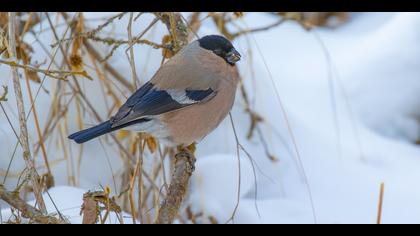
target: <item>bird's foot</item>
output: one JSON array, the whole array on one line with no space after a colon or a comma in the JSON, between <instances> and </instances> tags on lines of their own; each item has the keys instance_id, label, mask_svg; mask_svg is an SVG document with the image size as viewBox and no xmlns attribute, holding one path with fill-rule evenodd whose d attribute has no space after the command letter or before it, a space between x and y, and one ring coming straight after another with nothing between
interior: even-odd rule
<instances>
[{"instance_id":1,"label":"bird's foot","mask_svg":"<svg viewBox=\"0 0 420 236\"><path fill-rule=\"evenodd\" d=\"M189 164L188 171L191 175L193 173L195 169L195 165L196 159L194 154L196 149L196 147L194 143L190 145L185 147L186 146L178 146L177 148L178 152L175 156L176 159L178 160L182 158L186 158Z\"/></svg>"},{"instance_id":2,"label":"bird's foot","mask_svg":"<svg viewBox=\"0 0 420 236\"><path fill-rule=\"evenodd\" d=\"M196 150L196 145L197 144L193 143L187 146L181 145L177 147L177 151L180 152L186 152L192 154L190 155L194 155Z\"/></svg>"}]
</instances>

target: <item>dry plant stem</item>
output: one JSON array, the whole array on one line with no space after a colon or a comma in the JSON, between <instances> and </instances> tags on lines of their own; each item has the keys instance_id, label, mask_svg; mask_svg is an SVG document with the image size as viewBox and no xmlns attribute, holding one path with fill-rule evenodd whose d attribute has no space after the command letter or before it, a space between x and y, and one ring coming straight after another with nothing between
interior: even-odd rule
<instances>
[{"instance_id":1,"label":"dry plant stem","mask_svg":"<svg viewBox=\"0 0 420 236\"><path fill-rule=\"evenodd\" d=\"M87 51L92 55L93 55L98 62L102 62L103 65L105 70L109 72L114 78L130 91L134 91L134 88L131 83L130 83L116 70L107 62L103 62L103 60L101 57L99 52L97 52L95 48L85 39L84 38L83 43Z\"/></svg>"},{"instance_id":2,"label":"dry plant stem","mask_svg":"<svg viewBox=\"0 0 420 236\"><path fill-rule=\"evenodd\" d=\"M130 45L128 49L126 50L129 50L129 57L128 55L131 70L132 74L132 78L133 82L135 88L138 89L138 77L136 72L136 68L134 60L134 51L133 47L134 43L132 33L133 14L131 11L130 15L129 22L127 30L128 31L129 45Z\"/></svg>"},{"instance_id":3,"label":"dry plant stem","mask_svg":"<svg viewBox=\"0 0 420 236\"><path fill-rule=\"evenodd\" d=\"M232 222L234 221L234 217L239 207L240 201L241 186L242 180L241 162L240 153L241 146L236 130L231 112L230 111L229 116L232 127L233 132L235 137L236 145L236 151L238 163L238 180L237 197L237 201L234 209L230 217L227 221L226 224L230 222L231 220Z\"/></svg>"},{"instance_id":4,"label":"dry plant stem","mask_svg":"<svg viewBox=\"0 0 420 236\"><path fill-rule=\"evenodd\" d=\"M67 222L65 222L60 220L54 217L50 216L44 214L33 206L29 205L23 200L19 198L18 193L19 192L11 192L6 190L3 185L0 185L0 198L14 208L18 209L22 214L22 216L31 220L37 223L46 224L62 224Z\"/></svg>"},{"instance_id":5,"label":"dry plant stem","mask_svg":"<svg viewBox=\"0 0 420 236\"><path fill-rule=\"evenodd\" d=\"M200 37L197 32L201 26L200 16L201 12L195 12L193 13L192 13L189 19L190 20L188 20L183 17L182 17L184 21L190 30L193 34L189 34L188 39L188 41L191 41L195 36L198 40Z\"/></svg>"},{"instance_id":6,"label":"dry plant stem","mask_svg":"<svg viewBox=\"0 0 420 236\"><path fill-rule=\"evenodd\" d=\"M88 192L83 195L83 203L80 214L83 214L83 224L94 224L98 222L102 211L105 210L105 215L100 219L102 224L104 224L108 218L110 211L114 212L117 216L121 213L121 209L116 203L113 198L109 198L109 193L106 189L105 191ZM122 222L121 217L117 217L121 224Z\"/></svg>"},{"instance_id":7,"label":"dry plant stem","mask_svg":"<svg viewBox=\"0 0 420 236\"><path fill-rule=\"evenodd\" d=\"M46 214L47 212L44 201L42 197L42 190L40 185L38 181L39 180L39 176L35 168L35 163L32 158L29 145L28 134L25 111L21 87L17 69L16 67L12 67L12 72L14 88L16 96L18 110L19 114L20 132L20 138L23 150L23 155L25 162L30 174L31 179L35 197L39 205L40 209L42 213ZM16 45L15 22L15 12L9 12L9 54L12 59L16 60Z\"/></svg>"},{"instance_id":8,"label":"dry plant stem","mask_svg":"<svg viewBox=\"0 0 420 236\"><path fill-rule=\"evenodd\" d=\"M103 122L103 121L99 115L94 107L82 91L82 90L75 76L73 75L72 75L75 86L72 86L69 82L69 85L73 91L79 95L92 112L95 117L99 122ZM111 135L112 139L113 139L120 149L122 151L123 151L127 158L129 158L131 159L129 160L134 160L130 154L123 146L115 136L116 135ZM65 59L64 62L69 68L71 67L69 62L68 60L68 56L61 44L58 44L59 48L62 53L63 54ZM53 31L55 39L59 42L59 38L50 18L48 14L49 13L46 13L47 19ZM151 179L144 170L142 170L147 180L151 182L151 184L155 186ZM67 19L65 15L63 13L63 18Z\"/></svg>"},{"instance_id":9,"label":"dry plant stem","mask_svg":"<svg viewBox=\"0 0 420 236\"><path fill-rule=\"evenodd\" d=\"M383 203L384 191L384 183L381 183L380 190L379 202L378 209L377 220L377 224L381 224L382 214Z\"/></svg>"},{"instance_id":10,"label":"dry plant stem","mask_svg":"<svg viewBox=\"0 0 420 236\"><path fill-rule=\"evenodd\" d=\"M76 79L74 75L72 75L75 86L72 86L69 82L69 85L73 91L77 93L82 99L92 112L95 117L99 122L103 121L91 103L87 98L84 93L80 92L82 91L79 84ZM125 155L130 161L132 161L136 159L130 154L116 137L115 135L111 135L111 137L118 147ZM155 189L159 189L153 181L151 177L143 170L141 170L141 171L144 176L150 183ZM46 12L47 19L53 31L55 39L59 42L60 42L54 27L50 18L48 14ZM67 59L67 55L64 50L61 43L59 43L58 46L62 53L65 57L66 59L64 61L70 69L70 64ZM63 19L68 20L69 18L67 14L62 13ZM133 91L133 87L128 81L127 83L127 87L132 89ZM181 41L186 42L186 38L185 38ZM90 53L95 54L92 50Z\"/></svg>"},{"instance_id":11,"label":"dry plant stem","mask_svg":"<svg viewBox=\"0 0 420 236\"><path fill-rule=\"evenodd\" d=\"M187 151L180 151L175 157L175 166L173 171L172 178L168 193L159 210L158 216L155 224L172 224L175 218L178 214L180 208L187 191L190 178L195 168L195 157L191 152Z\"/></svg>"},{"instance_id":12,"label":"dry plant stem","mask_svg":"<svg viewBox=\"0 0 420 236\"><path fill-rule=\"evenodd\" d=\"M31 71L41 73L52 78L59 80L65 80L65 76L72 74L81 74L78 72L65 71L51 70L47 69L47 70L37 68L33 66L25 65L21 65L17 63L14 61L9 61L0 59L0 63L3 64L7 65L11 67L16 67ZM64 75L62 76L59 75Z\"/></svg>"},{"instance_id":13,"label":"dry plant stem","mask_svg":"<svg viewBox=\"0 0 420 236\"><path fill-rule=\"evenodd\" d=\"M129 195L130 206L133 219L133 224L136 224L136 210L134 202L134 192L135 182L138 175L140 169L142 165L141 166L141 161L140 156L137 160L136 167L130 182Z\"/></svg>"},{"instance_id":14,"label":"dry plant stem","mask_svg":"<svg viewBox=\"0 0 420 236\"><path fill-rule=\"evenodd\" d=\"M156 189L152 186L147 189L147 190L144 194L144 195L142 199L142 203L141 207L143 208L146 207L147 201L152 193L153 189L154 190ZM154 170L151 177L153 182L155 182L157 179L161 170L161 162L159 162L157 167Z\"/></svg>"},{"instance_id":15,"label":"dry plant stem","mask_svg":"<svg viewBox=\"0 0 420 236\"><path fill-rule=\"evenodd\" d=\"M337 140L337 144L336 142L337 148L338 156L341 160L342 156L342 145L341 136L338 113L337 109L338 109L337 103L336 100L335 92L334 73L334 65L333 65L331 56L324 42L321 37L315 29L313 29L312 32L322 48L324 52L326 61L327 63L327 76L329 87L330 98L331 102L331 106L333 115L334 133L334 139Z\"/></svg>"},{"instance_id":16,"label":"dry plant stem","mask_svg":"<svg viewBox=\"0 0 420 236\"><path fill-rule=\"evenodd\" d=\"M169 47L165 45L159 45L161 44L154 43L148 40L142 39L144 40L140 39L155 25L155 23L160 20L156 17L138 36L134 37L130 36L128 37L128 41L126 42L123 40L120 42L125 43L129 44L128 45L128 48L125 50L127 51L132 48L135 44L146 44L154 48L160 48L164 49ZM132 27L130 24L128 28L130 28Z\"/></svg>"},{"instance_id":17,"label":"dry plant stem","mask_svg":"<svg viewBox=\"0 0 420 236\"><path fill-rule=\"evenodd\" d=\"M130 40L124 40L111 38L109 37L103 38L96 36L95 36L87 38L95 41L100 42L110 46L112 45L113 47L109 53L108 54L102 61L107 61L121 45L127 44L131 44ZM167 50L168 46L155 43L151 41L144 39L140 39L140 37L136 37L131 41L135 44L143 44L151 46L156 49L162 48ZM81 34L75 34L79 37L85 38L88 36ZM52 45L55 46L55 45L56 44ZM70 40L72 39L67 39Z\"/></svg>"},{"instance_id":18,"label":"dry plant stem","mask_svg":"<svg viewBox=\"0 0 420 236\"><path fill-rule=\"evenodd\" d=\"M131 83L126 80L121 74L110 65L106 62L103 62L104 68L116 79L123 85L128 89L131 91L134 91L134 88ZM86 38L83 38L83 43L86 48L88 52L94 56L98 62L102 62L102 59L99 52L88 42ZM64 19L68 21L70 17L67 13L63 12L61 13ZM61 42L58 39L57 42Z\"/></svg>"},{"instance_id":19,"label":"dry plant stem","mask_svg":"<svg viewBox=\"0 0 420 236\"><path fill-rule=\"evenodd\" d=\"M106 27L116 19L120 19L128 12L122 12L110 18L104 23L100 25L95 29L89 32L86 33L89 35L95 35L100 32L100 31ZM65 14L67 13L63 13L61 14Z\"/></svg>"},{"instance_id":20,"label":"dry plant stem","mask_svg":"<svg viewBox=\"0 0 420 236\"><path fill-rule=\"evenodd\" d=\"M46 150L43 137L42 136L42 132L39 123L38 115L36 110L35 105L33 107L33 115L37 132L39 143L47 170L49 176L52 177L52 174L48 159ZM28 93L31 102L32 103L30 104L35 104L34 97L33 97L30 85L29 76L28 70L25 69L24 71ZM27 61L24 63L27 64Z\"/></svg>"},{"instance_id":21,"label":"dry plant stem","mask_svg":"<svg viewBox=\"0 0 420 236\"><path fill-rule=\"evenodd\" d=\"M83 200L82 210L83 214L82 224L96 224L98 220L98 213L97 215L98 204L93 198L89 197L84 197Z\"/></svg>"},{"instance_id":22,"label":"dry plant stem","mask_svg":"<svg viewBox=\"0 0 420 236\"><path fill-rule=\"evenodd\" d=\"M258 28L242 30L231 35L232 39L236 39L235 38L244 34L254 33L268 30L277 26L278 26L286 21L286 20L287 19L283 18L279 20L278 21L266 26Z\"/></svg>"},{"instance_id":23,"label":"dry plant stem","mask_svg":"<svg viewBox=\"0 0 420 236\"><path fill-rule=\"evenodd\" d=\"M144 191L143 178L143 174L140 172L138 172L138 213L138 217L140 224L143 224L143 206L142 208L143 203L142 199ZM144 148L144 147L141 143L139 144L140 150L140 164L139 169L143 169Z\"/></svg>"},{"instance_id":24,"label":"dry plant stem","mask_svg":"<svg viewBox=\"0 0 420 236\"><path fill-rule=\"evenodd\" d=\"M263 63L267 71L278 102L280 106L282 115L286 123L288 132L293 144L294 149L296 156L296 158L300 168L301 174L304 180L304 183L308 192L309 197L311 205L314 222L316 224L317 224L317 220L314 202L311 189L302 160L295 135L291 126L291 124L284 105L279 92L274 81L273 76L257 43L256 39L253 36L252 38L256 46L257 50L261 57L263 61Z\"/></svg>"}]
</instances>

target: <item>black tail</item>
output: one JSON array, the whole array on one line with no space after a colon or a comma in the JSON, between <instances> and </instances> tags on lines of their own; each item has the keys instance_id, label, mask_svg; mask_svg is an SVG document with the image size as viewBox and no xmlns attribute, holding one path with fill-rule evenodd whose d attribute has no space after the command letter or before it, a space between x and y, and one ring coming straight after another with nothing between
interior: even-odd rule
<instances>
[{"instance_id":1,"label":"black tail","mask_svg":"<svg viewBox=\"0 0 420 236\"><path fill-rule=\"evenodd\" d=\"M79 144L84 143L90 140L105 134L113 131L112 125L110 121L107 121L103 123L88 129L80 131L69 136L68 138L73 140L77 143Z\"/></svg>"},{"instance_id":2,"label":"black tail","mask_svg":"<svg viewBox=\"0 0 420 236\"><path fill-rule=\"evenodd\" d=\"M144 118L142 119L136 120L122 125L117 127L112 127L112 123L109 121L107 121L103 123L88 129L80 131L69 136L68 138L73 140L77 143L79 144L84 143L91 140L95 138L111 132L137 123L145 122L150 121L150 119Z\"/></svg>"}]
</instances>

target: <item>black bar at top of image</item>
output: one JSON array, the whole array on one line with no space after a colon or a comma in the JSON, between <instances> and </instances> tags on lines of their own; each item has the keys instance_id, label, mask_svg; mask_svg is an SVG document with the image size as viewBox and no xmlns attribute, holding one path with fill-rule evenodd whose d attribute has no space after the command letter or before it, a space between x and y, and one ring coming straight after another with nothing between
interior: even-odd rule
<instances>
[{"instance_id":1,"label":"black bar at top of image","mask_svg":"<svg viewBox=\"0 0 420 236\"><path fill-rule=\"evenodd\" d=\"M0 6L0 11L100 11L190 11L203 11L207 12L216 11L268 11L272 12L301 11L319 11L323 12L334 11L414 11L420 8L415 0L401 0L397 1L383 0L275 0L205 0L139 0L87 0L83 1L77 0L61 0L57 1L47 0L2 0Z\"/></svg>"}]
</instances>

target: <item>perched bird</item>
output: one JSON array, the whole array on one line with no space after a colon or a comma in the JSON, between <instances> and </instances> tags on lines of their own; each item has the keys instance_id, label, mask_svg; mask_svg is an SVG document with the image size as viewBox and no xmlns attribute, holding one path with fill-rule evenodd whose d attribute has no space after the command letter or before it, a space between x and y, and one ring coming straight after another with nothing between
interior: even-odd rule
<instances>
[{"instance_id":1,"label":"perched bird","mask_svg":"<svg viewBox=\"0 0 420 236\"><path fill-rule=\"evenodd\" d=\"M146 83L134 93L111 119L94 127L73 134L68 137L80 144L113 131L121 129L149 133L169 146L187 146L198 142L217 127L230 111L234 102L237 85L239 81L239 75L235 63L239 61L241 56L228 39L221 36L215 35L208 35L190 43L161 67L155 74L150 81Z\"/></svg>"}]
</instances>

